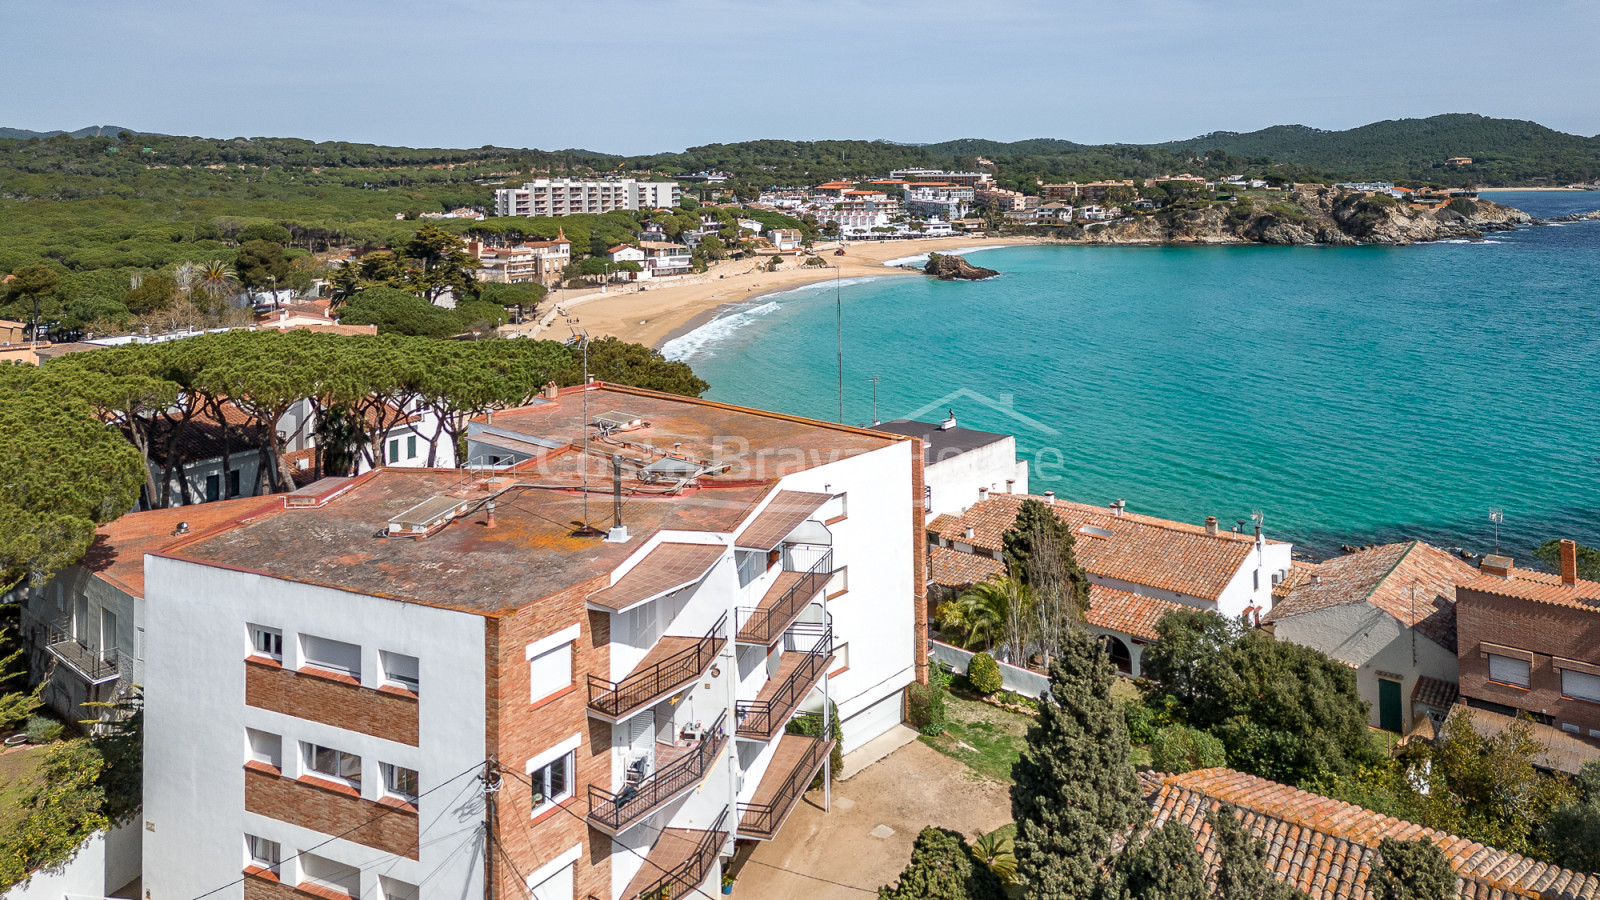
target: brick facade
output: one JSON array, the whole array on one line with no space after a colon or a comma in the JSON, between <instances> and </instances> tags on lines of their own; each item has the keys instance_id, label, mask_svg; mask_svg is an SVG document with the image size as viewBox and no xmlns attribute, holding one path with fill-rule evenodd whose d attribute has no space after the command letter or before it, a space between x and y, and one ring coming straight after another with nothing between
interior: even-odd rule
<instances>
[{"instance_id":1,"label":"brick facade","mask_svg":"<svg viewBox=\"0 0 1600 900\"><path fill-rule=\"evenodd\" d=\"M285 669L268 661L252 658L246 660L246 705L357 732L412 746L418 746L418 700L401 690L375 690L317 675Z\"/></svg>"},{"instance_id":2,"label":"brick facade","mask_svg":"<svg viewBox=\"0 0 1600 900\"><path fill-rule=\"evenodd\" d=\"M247 874L244 880L244 900L310 900L314 895L297 891L294 887L283 883L276 878L269 875L257 874Z\"/></svg>"},{"instance_id":3,"label":"brick facade","mask_svg":"<svg viewBox=\"0 0 1600 900\"><path fill-rule=\"evenodd\" d=\"M923 442L914 437L911 441L912 467L912 523L914 615L915 619L913 628L915 679L917 683L926 684L929 676L928 665L928 568L927 564L928 544L926 528L924 455Z\"/></svg>"},{"instance_id":4,"label":"brick facade","mask_svg":"<svg viewBox=\"0 0 1600 900\"><path fill-rule=\"evenodd\" d=\"M610 787L611 727L603 721L587 716L587 674L606 675L609 671L609 613L587 611L584 599L609 581L601 576L488 621L488 745L505 769L521 774L528 759L580 733L572 798L533 820L528 785L508 774L498 795L499 840L517 871L527 875L578 844L585 848L573 870L576 897L611 895L609 858L612 850L609 837L587 826L587 788L592 782ZM525 646L575 624L581 624L573 655L573 689L536 705L530 703L530 675ZM528 890L502 858L497 860L495 881L497 895L524 896Z\"/></svg>"},{"instance_id":5,"label":"brick facade","mask_svg":"<svg viewBox=\"0 0 1600 900\"><path fill-rule=\"evenodd\" d=\"M1565 723L1579 726L1580 735L1594 742L1588 731L1600 729L1600 704L1563 697L1557 659L1573 660L1592 668L1600 666L1600 607L1591 610L1494 594L1464 586L1458 588L1456 605L1460 696L1549 717L1557 727ZM1527 689L1489 681L1485 643L1522 651L1531 657L1530 685Z\"/></svg>"},{"instance_id":6,"label":"brick facade","mask_svg":"<svg viewBox=\"0 0 1600 900\"><path fill-rule=\"evenodd\" d=\"M418 858L418 815L413 807L397 805L392 806L371 801L331 786L324 787L308 779L296 780L266 771L264 767L246 766L244 808L250 812L298 825L327 835L343 835L345 839L414 860Z\"/></svg>"}]
</instances>

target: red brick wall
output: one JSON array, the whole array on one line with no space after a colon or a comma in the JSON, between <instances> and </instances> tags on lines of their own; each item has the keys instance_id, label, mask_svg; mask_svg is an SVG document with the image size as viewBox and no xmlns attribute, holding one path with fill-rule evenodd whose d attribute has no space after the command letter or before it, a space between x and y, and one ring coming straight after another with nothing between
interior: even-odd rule
<instances>
[{"instance_id":1,"label":"red brick wall","mask_svg":"<svg viewBox=\"0 0 1600 900\"><path fill-rule=\"evenodd\" d=\"M401 691L375 690L317 675L285 669L268 661L253 659L246 660L246 701L247 705L362 733L413 746L418 745L418 704L416 698Z\"/></svg>"},{"instance_id":2,"label":"red brick wall","mask_svg":"<svg viewBox=\"0 0 1600 900\"><path fill-rule=\"evenodd\" d=\"M586 825L588 784L610 785L610 726L586 715L587 676L590 672L605 678L609 671L609 615L587 612L583 599L606 583L600 577L490 621L488 745L506 769L521 774L527 760L578 733L584 737L576 754L575 795L558 810L548 810L536 821L532 819L529 789L524 781L508 775L498 796L499 839L518 871L527 875L579 843L586 849L573 869L576 896L610 896L610 838ZM526 645L578 623L581 633L575 645L573 690L531 705ZM496 861L498 893L507 897L526 896L526 887L502 860Z\"/></svg>"},{"instance_id":3,"label":"red brick wall","mask_svg":"<svg viewBox=\"0 0 1600 900\"><path fill-rule=\"evenodd\" d=\"M1600 666L1600 608L1593 612L1486 593L1467 588L1457 588L1457 619L1460 692L1464 696L1552 716L1557 722L1577 724L1585 737L1589 729L1600 729L1600 704L1561 697L1560 676L1551 659L1556 656ZM1533 653L1529 690L1488 681L1488 660L1481 645L1486 642Z\"/></svg>"},{"instance_id":4,"label":"red brick wall","mask_svg":"<svg viewBox=\"0 0 1600 900\"><path fill-rule=\"evenodd\" d=\"M250 812L298 825L328 835L344 835L344 839L412 859L418 859L418 815L408 807L390 807L329 787L325 787L248 767L245 771L245 809ZM348 834L343 833L369 820L375 820Z\"/></svg>"},{"instance_id":5,"label":"red brick wall","mask_svg":"<svg viewBox=\"0 0 1600 900\"><path fill-rule=\"evenodd\" d=\"M925 685L928 680L928 650L927 535L925 508L924 453L922 440L913 438L911 442L912 462L912 539L914 574L914 613L915 619L913 631L916 681Z\"/></svg>"},{"instance_id":6,"label":"red brick wall","mask_svg":"<svg viewBox=\"0 0 1600 900\"><path fill-rule=\"evenodd\" d=\"M244 900L308 900L312 895L296 891L292 886L286 885L274 878L257 875L247 875L244 880Z\"/></svg>"}]
</instances>

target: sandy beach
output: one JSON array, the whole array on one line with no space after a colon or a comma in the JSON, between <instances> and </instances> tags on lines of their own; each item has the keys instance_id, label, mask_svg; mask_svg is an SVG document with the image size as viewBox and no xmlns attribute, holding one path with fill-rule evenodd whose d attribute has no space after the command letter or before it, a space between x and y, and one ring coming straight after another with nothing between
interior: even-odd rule
<instances>
[{"instance_id":1,"label":"sandy beach","mask_svg":"<svg viewBox=\"0 0 1600 900\"><path fill-rule=\"evenodd\" d=\"M785 254L783 267L775 272L764 271L769 257L720 261L703 274L651 285L642 292L634 285L611 286L605 291L556 291L541 309L539 321L514 330L547 339L565 339L569 332L569 318L593 338L610 336L655 347L710 320L724 304L745 302L765 294L839 277L888 276L921 277L909 270L884 265L884 261L935 251L950 252L960 248L1035 243L1033 238L984 238L976 236L848 244L842 257L834 255L835 244L818 245L813 251L830 264L827 268L799 268L804 258Z\"/></svg>"}]
</instances>

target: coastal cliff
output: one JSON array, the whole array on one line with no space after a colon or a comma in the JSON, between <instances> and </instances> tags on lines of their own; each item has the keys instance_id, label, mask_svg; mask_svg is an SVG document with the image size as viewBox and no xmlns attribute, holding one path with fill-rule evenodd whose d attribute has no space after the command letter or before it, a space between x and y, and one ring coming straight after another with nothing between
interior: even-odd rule
<instances>
[{"instance_id":1,"label":"coastal cliff","mask_svg":"<svg viewBox=\"0 0 1600 900\"><path fill-rule=\"evenodd\" d=\"M1487 232L1508 230L1534 220L1524 212L1488 201L1462 198L1434 208L1415 208L1385 195L1318 187L1295 190L1281 203L1258 205L1245 201L1232 205L1176 206L1106 224L1069 228L1057 239L1069 243L1104 244L1231 244L1254 243L1285 245L1329 244L1348 245L1361 243L1402 244L1450 239L1477 239Z\"/></svg>"},{"instance_id":2,"label":"coastal cliff","mask_svg":"<svg viewBox=\"0 0 1600 900\"><path fill-rule=\"evenodd\" d=\"M943 281L960 280L980 280L993 277L1001 274L995 270L973 266L960 256L935 253L930 253L929 258L923 270L925 274L932 275Z\"/></svg>"}]
</instances>

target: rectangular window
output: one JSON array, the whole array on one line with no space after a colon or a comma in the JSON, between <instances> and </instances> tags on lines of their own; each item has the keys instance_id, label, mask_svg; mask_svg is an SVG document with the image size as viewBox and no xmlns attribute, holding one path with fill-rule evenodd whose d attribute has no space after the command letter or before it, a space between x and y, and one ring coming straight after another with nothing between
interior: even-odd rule
<instances>
[{"instance_id":1,"label":"rectangular window","mask_svg":"<svg viewBox=\"0 0 1600 900\"><path fill-rule=\"evenodd\" d=\"M140 627L136 627L135 632L135 658L139 660L144 660L145 632L144 628Z\"/></svg>"},{"instance_id":2,"label":"rectangular window","mask_svg":"<svg viewBox=\"0 0 1600 900\"><path fill-rule=\"evenodd\" d=\"M359 680L361 652L359 645L302 634L302 660L304 664L346 675Z\"/></svg>"},{"instance_id":3,"label":"rectangular window","mask_svg":"<svg viewBox=\"0 0 1600 900\"><path fill-rule=\"evenodd\" d=\"M380 656L386 682L406 689L414 693L419 693L420 682L419 677L419 662L416 657L382 650Z\"/></svg>"},{"instance_id":4,"label":"rectangular window","mask_svg":"<svg viewBox=\"0 0 1600 900\"><path fill-rule=\"evenodd\" d=\"M416 459L418 454L417 449L417 439L415 435L411 435L406 438L407 446L407 459Z\"/></svg>"},{"instance_id":5,"label":"rectangular window","mask_svg":"<svg viewBox=\"0 0 1600 900\"><path fill-rule=\"evenodd\" d=\"M764 574L769 567L767 555L761 551L749 550L736 550L735 555L739 584L741 588L746 586Z\"/></svg>"},{"instance_id":6,"label":"rectangular window","mask_svg":"<svg viewBox=\"0 0 1600 900\"><path fill-rule=\"evenodd\" d=\"M208 502L219 500L221 491L221 476L213 474L206 477L205 490L205 500Z\"/></svg>"},{"instance_id":7,"label":"rectangular window","mask_svg":"<svg viewBox=\"0 0 1600 900\"><path fill-rule=\"evenodd\" d=\"M572 684L572 642L565 642L541 653L537 653L529 659L530 687L530 702L536 702L568 687Z\"/></svg>"},{"instance_id":8,"label":"rectangular window","mask_svg":"<svg viewBox=\"0 0 1600 900\"><path fill-rule=\"evenodd\" d=\"M1564 697L1600 703L1600 675L1589 674L1571 670L1563 670L1561 674L1562 692Z\"/></svg>"},{"instance_id":9,"label":"rectangular window","mask_svg":"<svg viewBox=\"0 0 1600 900\"><path fill-rule=\"evenodd\" d=\"M848 516L847 493L842 492L833 496L829 501L825 502L816 515L815 518L825 523L844 519Z\"/></svg>"},{"instance_id":10,"label":"rectangular window","mask_svg":"<svg viewBox=\"0 0 1600 900\"><path fill-rule=\"evenodd\" d=\"M1530 686L1530 662L1527 660L1489 654L1489 680L1496 682L1526 688Z\"/></svg>"},{"instance_id":11,"label":"rectangular window","mask_svg":"<svg viewBox=\"0 0 1600 900\"><path fill-rule=\"evenodd\" d=\"M251 651L253 655L265 657L281 662L283 658L281 630L255 625L250 625Z\"/></svg>"},{"instance_id":12,"label":"rectangular window","mask_svg":"<svg viewBox=\"0 0 1600 900\"><path fill-rule=\"evenodd\" d=\"M393 464L399 461L400 457L400 443L398 439L393 439L389 441L389 463Z\"/></svg>"},{"instance_id":13,"label":"rectangular window","mask_svg":"<svg viewBox=\"0 0 1600 900\"><path fill-rule=\"evenodd\" d=\"M361 756L311 743L302 743L305 769L310 773L342 782L359 789L361 782Z\"/></svg>"},{"instance_id":14,"label":"rectangular window","mask_svg":"<svg viewBox=\"0 0 1600 900\"><path fill-rule=\"evenodd\" d=\"M254 729L246 728L250 759L256 762L263 763L282 770L282 739L280 735L270 733Z\"/></svg>"},{"instance_id":15,"label":"rectangular window","mask_svg":"<svg viewBox=\"0 0 1600 900\"><path fill-rule=\"evenodd\" d=\"M848 592L848 567L844 566L835 570L827 584L826 593L830 599Z\"/></svg>"},{"instance_id":16,"label":"rectangular window","mask_svg":"<svg viewBox=\"0 0 1600 900\"><path fill-rule=\"evenodd\" d=\"M380 765L383 773L385 794L414 803L419 795L418 782L418 773L414 770L386 763Z\"/></svg>"},{"instance_id":17,"label":"rectangular window","mask_svg":"<svg viewBox=\"0 0 1600 900\"><path fill-rule=\"evenodd\" d=\"M282 860L281 845L277 842L249 834L245 835L247 859L249 865L276 872Z\"/></svg>"},{"instance_id":18,"label":"rectangular window","mask_svg":"<svg viewBox=\"0 0 1600 900\"><path fill-rule=\"evenodd\" d=\"M353 898L360 895L360 870L307 852L301 852L298 857L303 881L319 887L345 894Z\"/></svg>"},{"instance_id":19,"label":"rectangular window","mask_svg":"<svg viewBox=\"0 0 1600 900\"><path fill-rule=\"evenodd\" d=\"M379 879L383 900L418 900L420 890L417 886L385 876L379 876Z\"/></svg>"},{"instance_id":20,"label":"rectangular window","mask_svg":"<svg viewBox=\"0 0 1600 900\"><path fill-rule=\"evenodd\" d=\"M833 648L832 654L834 658L833 665L833 670L836 671L840 669L849 667L849 643L837 643Z\"/></svg>"},{"instance_id":21,"label":"rectangular window","mask_svg":"<svg viewBox=\"0 0 1600 900\"><path fill-rule=\"evenodd\" d=\"M241 492L241 474L239 470L233 470L228 473L228 498L240 496Z\"/></svg>"},{"instance_id":22,"label":"rectangular window","mask_svg":"<svg viewBox=\"0 0 1600 900\"><path fill-rule=\"evenodd\" d=\"M530 900L568 900L574 896L574 888L573 865L569 863L547 878L543 878L536 884L530 884Z\"/></svg>"},{"instance_id":23,"label":"rectangular window","mask_svg":"<svg viewBox=\"0 0 1600 900\"><path fill-rule=\"evenodd\" d=\"M537 815L552 805L572 797L572 775L575 762L575 751L568 751L556 759L530 772L532 814Z\"/></svg>"}]
</instances>

